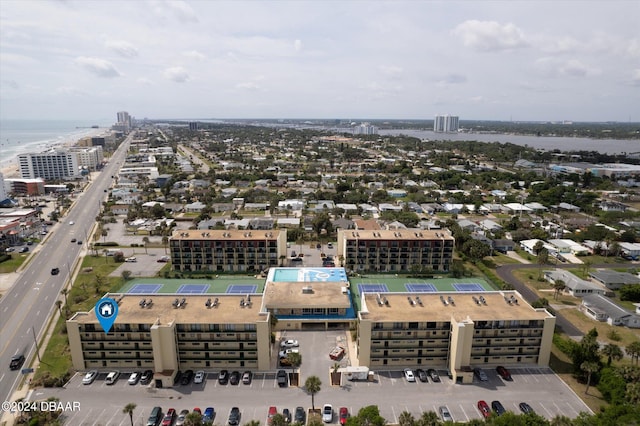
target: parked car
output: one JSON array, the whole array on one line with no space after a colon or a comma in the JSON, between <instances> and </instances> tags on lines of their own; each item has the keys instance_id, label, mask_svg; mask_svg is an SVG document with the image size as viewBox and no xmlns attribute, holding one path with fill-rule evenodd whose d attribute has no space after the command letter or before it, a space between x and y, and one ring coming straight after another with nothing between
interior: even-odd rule
<instances>
[{"instance_id":1,"label":"parked car","mask_svg":"<svg viewBox=\"0 0 640 426\"><path fill-rule=\"evenodd\" d=\"M488 404L484 400L480 400L477 404L478 409L481 413L484 418L488 418L491 414L491 410Z\"/></svg>"},{"instance_id":2,"label":"parked car","mask_svg":"<svg viewBox=\"0 0 640 426\"><path fill-rule=\"evenodd\" d=\"M520 410L525 414L534 413L536 413L535 412L531 406L527 403L525 402L521 402L519 405Z\"/></svg>"},{"instance_id":3,"label":"parked car","mask_svg":"<svg viewBox=\"0 0 640 426\"><path fill-rule=\"evenodd\" d=\"M131 373L128 379L129 386L130 385L135 385L139 382L141 374L138 372L134 372L132 373Z\"/></svg>"},{"instance_id":4,"label":"parked car","mask_svg":"<svg viewBox=\"0 0 640 426\"><path fill-rule=\"evenodd\" d=\"M511 381L512 379L511 375L509 371L509 370L502 366L497 366L496 369L497 373L505 380Z\"/></svg>"},{"instance_id":5,"label":"parked car","mask_svg":"<svg viewBox=\"0 0 640 426\"><path fill-rule=\"evenodd\" d=\"M13 247L9 247L5 249L5 252L10 253L10 252L14 252L15 250L15 248Z\"/></svg>"},{"instance_id":6,"label":"parked car","mask_svg":"<svg viewBox=\"0 0 640 426\"><path fill-rule=\"evenodd\" d=\"M158 261L156 262L161 263L165 263L169 262L170 259L169 256L162 256L156 260Z\"/></svg>"},{"instance_id":7,"label":"parked car","mask_svg":"<svg viewBox=\"0 0 640 426\"><path fill-rule=\"evenodd\" d=\"M427 373L433 382L440 382L440 378L436 370L434 369L429 369L428 368Z\"/></svg>"},{"instance_id":8,"label":"parked car","mask_svg":"<svg viewBox=\"0 0 640 426\"><path fill-rule=\"evenodd\" d=\"M193 370L186 370L182 376L180 381L181 385L189 385L192 379L194 374Z\"/></svg>"},{"instance_id":9,"label":"parked car","mask_svg":"<svg viewBox=\"0 0 640 426\"><path fill-rule=\"evenodd\" d=\"M221 370L218 376L218 380L219 384L224 385L225 385L228 383L229 379L229 374L228 370Z\"/></svg>"},{"instance_id":10,"label":"parked car","mask_svg":"<svg viewBox=\"0 0 640 426\"><path fill-rule=\"evenodd\" d=\"M204 380L205 376L205 372L201 370L200 370L195 373L193 381L194 384L202 384Z\"/></svg>"},{"instance_id":11,"label":"parked car","mask_svg":"<svg viewBox=\"0 0 640 426\"><path fill-rule=\"evenodd\" d=\"M491 406L495 413L499 416L505 413L506 411L504 407L499 400L494 400L493 402L492 400Z\"/></svg>"},{"instance_id":12,"label":"parked car","mask_svg":"<svg viewBox=\"0 0 640 426\"><path fill-rule=\"evenodd\" d=\"M305 408L298 406L300 407L296 407L294 414L294 422L303 424L306 423L306 413L304 409Z\"/></svg>"},{"instance_id":13,"label":"parked car","mask_svg":"<svg viewBox=\"0 0 640 426\"><path fill-rule=\"evenodd\" d=\"M91 370L86 373L82 380L83 385L88 385L94 382L98 374L98 370Z\"/></svg>"},{"instance_id":14,"label":"parked car","mask_svg":"<svg viewBox=\"0 0 640 426\"><path fill-rule=\"evenodd\" d=\"M325 404L322 409L322 421L326 423L331 423L333 419L333 412L332 405L330 404Z\"/></svg>"},{"instance_id":15,"label":"parked car","mask_svg":"<svg viewBox=\"0 0 640 426\"><path fill-rule=\"evenodd\" d=\"M428 382L428 380L427 373L422 369L417 369L415 373L420 381L423 382Z\"/></svg>"},{"instance_id":16,"label":"parked car","mask_svg":"<svg viewBox=\"0 0 640 426\"><path fill-rule=\"evenodd\" d=\"M172 426L175 418L176 416L176 412L174 408L169 408L166 413L162 421L161 425L164 426Z\"/></svg>"},{"instance_id":17,"label":"parked car","mask_svg":"<svg viewBox=\"0 0 640 426\"><path fill-rule=\"evenodd\" d=\"M273 420L273 418L277 413L277 408L274 406L270 406L268 410L267 423L267 425L271 425Z\"/></svg>"},{"instance_id":18,"label":"parked car","mask_svg":"<svg viewBox=\"0 0 640 426\"><path fill-rule=\"evenodd\" d=\"M286 423L289 424L291 423L292 417L291 413L288 408L284 408L286 409L283 409L282 416L283 416Z\"/></svg>"},{"instance_id":19,"label":"parked car","mask_svg":"<svg viewBox=\"0 0 640 426\"><path fill-rule=\"evenodd\" d=\"M416 380L414 374L412 370L408 368L407 368L403 370L404 372L404 376L408 383L409 382L415 382Z\"/></svg>"},{"instance_id":20,"label":"parked car","mask_svg":"<svg viewBox=\"0 0 640 426\"><path fill-rule=\"evenodd\" d=\"M290 348L297 347L299 346L299 342L297 340L289 339L281 342L280 346L282 347L280 348Z\"/></svg>"},{"instance_id":21,"label":"parked car","mask_svg":"<svg viewBox=\"0 0 640 426\"><path fill-rule=\"evenodd\" d=\"M19 253L24 253L29 251L29 248L27 246L23 246L19 251Z\"/></svg>"},{"instance_id":22,"label":"parked car","mask_svg":"<svg viewBox=\"0 0 640 426\"><path fill-rule=\"evenodd\" d=\"M446 422L448 421L452 422L454 421L449 410L448 411L448 407L444 406L440 406L439 409L439 413L442 420Z\"/></svg>"},{"instance_id":23,"label":"parked car","mask_svg":"<svg viewBox=\"0 0 640 426\"><path fill-rule=\"evenodd\" d=\"M132 263L137 262L137 258L135 257L129 257L125 259L125 262Z\"/></svg>"},{"instance_id":24,"label":"parked car","mask_svg":"<svg viewBox=\"0 0 640 426\"><path fill-rule=\"evenodd\" d=\"M488 377L482 368L474 368L474 373L477 378L481 381L488 381Z\"/></svg>"},{"instance_id":25,"label":"parked car","mask_svg":"<svg viewBox=\"0 0 640 426\"><path fill-rule=\"evenodd\" d=\"M329 355L330 359L334 360L335 361L342 359L345 353L345 348L341 346L335 346L337 347L333 348Z\"/></svg>"},{"instance_id":26,"label":"parked car","mask_svg":"<svg viewBox=\"0 0 640 426\"><path fill-rule=\"evenodd\" d=\"M237 371L232 371L229 377L229 381L231 385L238 385L240 380L240 373Z\"/></svg>"},{"instance_id":27,"label":"parked car","mask_svg":"<svg viewBox=\"0 0 640 426\"><path fill-rule=\"evenodd\" d=\"M295 348L290 348L282 350L279 353L279 357L282 358L284 358L288 356L289 354L294 353L299 353L299 349Z\"/></svg>"},{"instance_id":28,"label":"parked car","mask_svg":"<svg viewBox=\"0 0 640 426\"><path fill-rule=\"evenodd\" d=\"M251 384L252 380L252 375L251 371L245 371L242 376L242 383L246 385L247 385Z\"/></svg>"},{"instance_id":29,"label":"parked car","mask_svg":"<svg viewBox=\"0 0 640 426\"><path fill-rule=\"evenodd\" d=\"M153 378L153 371L151 370L145 370L142 374L140 380L140 384L144 385L148 385L151 381Z\"/></svg>"},{"instance_id":30,"label":"parked car","mask_svg":"<svg viewBox=\"0 0 640 426\"><path fill-rule=\"evenodd\" d=\"M205 422L213 422L215 416L215 412L213 407L207 407L204 412L203 414L202 421Z\"/></svg>"},{"instance_id":31,"label":"parked car","mask_svg":"<svg viewBox=\"0 0 640 426\"><path fill-rule=\"evenodd\" d=\"M20 355L15 355L11 358L10 363L10 370L17 370L21 368L25 361L25 358L23 354L18 354Z\"/></svg>"},{"instance_id":32,"label":"parked car","mask_svg":"<svg viewBox=\"0 0 640 426\"><path fill-rule=\"evenodd\" d=\"M349 416L349 413L347 408L345 407L341 407L339 410L339 421L341 425L345 425Z\"/></svg>"},{"instance_id":33,"label":"parked car","mask_svg":"<svg viewBox=\"0 0 640 426\"><path fill-rule=\"evenodd\" d=\"M278 370L277 375L277 382L279 387L286 387L288 384L288 376L285 370Z\"/></svg>"},{"instance_id":34,"label":"parked car","mask_svg":"<svg viewBox=\"0 0 640 426\"><path fill-rule=\"evenodd\" d=\"M154 407L151 412L148 418L147 422L147 426L157 426L161 420L162 416L162 411L161 407Z\"/></svg>"},{"instance_id":35,"label":"parked car","mask_svg":"<svg viewBox=\"0 0 640 426\"><path fill-rule=\"evenodd\" d=\"M189 410L183 409L179 414L175 424L175 426L183 426L185 422L186 418L186 416L189 414Z\"/></svg>"},{"instance_id":36,"label":"parked car","mask_svg":"<svg viewBox=\"0 0 640 426\"><path fill-rule=\"evenodd\" d=\"M119 377L119 374L121 374L117 371L111 371L107 376L105 379L105 383L108 385L112 385L116 383Z\"/></svg>"},{"instance_id":37,"label":"parked car","mask_svg":"<svg viewBox=\"0 0 640 426\"><path fill-rule=\"evenodd\" d=\"M241 415L240 411L238 407L233 407L230 412L228 420L228 424L231 426L235 426L239 424Z\"/></svg>"}]
</instances>

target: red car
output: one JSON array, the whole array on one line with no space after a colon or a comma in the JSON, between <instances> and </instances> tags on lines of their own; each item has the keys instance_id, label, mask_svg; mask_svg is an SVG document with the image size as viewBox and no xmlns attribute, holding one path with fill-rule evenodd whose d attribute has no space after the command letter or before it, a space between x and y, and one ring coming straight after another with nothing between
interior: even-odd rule
<instances>
[{"instance_id":1,"label":"red car","mask_svg":"<svg viewBox=\"0 0 640 426\"><path fill-rule=\"evenodd\" d=\"M339 410L339 420L341 425L345 425L349 416L348 409L345 407L341 407Z\"/></svg>"},{"instance_id":2,"label":"red car","mask_svg":"<svg viewBox=\"0 0 640 426\"><path fill-rule=\"evenodd\" d=\"M267 424L270 425L272 424L272 420L273 418L277 413L277 409L275 406L271 406L268 411Z\"/></svg>"},{"instance_id":3,"label":"red car","mask_svg":"<svg viewBox=\"0 0 640 426\"><path fill-rule=\"evenodd\" d=\"M161 423L162 426L171 426L173 423L174 419L176 416L176 412L174 408L169 408L166 413Z\"/></svg>"},{"instance_id":4,"label":"red car","mask_svg":"<svg viewBox=\"0 0 640 426\"><path fill-rule=\"evenodd\" d=\"M509 371L509 370L502 366L497 366L496 369L497 373L505 380L511 381L512 379L511 375Z\"/></svg>"},{"instance_id":5,"label":"red car","mask_svg":"<svg viewBox=\"0 0 640 426\"><path fill-rule=\"evenodd\" d=\"M193 412L197 413L201 415L202 415L202 412L200 408L196 407L193 410Z\"/></svg>"},{"instance_id":6,"label":"red car","mask_svg":"<svg viewBox=\"0 0 640 426\"><path fill-rule=\"evenodd\" d=\"M484 418L488 418L491 414L491 410L489 406L486 401L482 400L478 401L477 406Z\"/></svg>"}]
</instances>

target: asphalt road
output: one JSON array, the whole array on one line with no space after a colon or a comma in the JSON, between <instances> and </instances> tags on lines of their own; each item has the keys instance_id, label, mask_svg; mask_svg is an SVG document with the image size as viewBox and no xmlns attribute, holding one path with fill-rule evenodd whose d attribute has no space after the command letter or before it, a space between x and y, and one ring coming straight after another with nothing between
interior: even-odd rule
<instances>
[{"instance_id":1,"label":"asphalt road","mask_svg":"<svg viewBox=\"0 0 640 426\"><path fill-rule=\"evenodd\" d=\"M13 286L0 300L0 400L8 401L19 383L21 376L21 370L10 371L9 365L12 355L25 354L26 361L22 368L29 368L36 352L36 339L40 339L54 310L56 300L64 300L60 292L68 282L83 246L69 242L74 237L87 243L87 237L94 223L102 202L105 198L105 191L111 184L111 176L115 174L123 162L130 142L129 137L114 154L103 171L74 202L67 215L51 230L37 251L28 260L28 264L23 270ZM60 269L59 275L51 275L51 270L56 267ZM46 359L41 360L46 363Z\"/></svg>"}]
</instances>

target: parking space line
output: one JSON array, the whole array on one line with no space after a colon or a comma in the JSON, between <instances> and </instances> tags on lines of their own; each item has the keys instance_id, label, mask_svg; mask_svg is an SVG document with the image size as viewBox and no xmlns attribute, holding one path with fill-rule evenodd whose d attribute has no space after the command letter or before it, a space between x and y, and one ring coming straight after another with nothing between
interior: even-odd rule
<instances>
[{"instance_id":1,"label":"parking space line","mask_svg":"<svg viewBox=\"0 0 640 426\"><path fill-rule=\"evenodd\" d=\"M461 404L459 404L459 406L462 412L465 417L465 422L467 422L469 421L469 417L464 409L464 406Z\"/></svg>"},{"instance_id":2,"label":"parking space line","mask_svg":"<svg viewBox=\"0 0 640 426\"><path fill-rule=\"evenodd\" d=\"M540 403L540 404L542 407L547 413L549 417L549 418L553 418L554 417L554 413L553 413L548 409L547 408L544 404Z\"/></svg>"},{"instance_id":3,"label":"parking space line","mask_svg":"<svg viewBox=\"0 0 640 426\"><path fill-rule=\"evenodd\" d=\"M100 415L96 416L96 419L101 419L103 417L103 413L107 410L105 409L104 409L98 414ZM91 424L95 425L94 426L99 424L99 420L97 420Z\"/></svg>"}]
</instances>

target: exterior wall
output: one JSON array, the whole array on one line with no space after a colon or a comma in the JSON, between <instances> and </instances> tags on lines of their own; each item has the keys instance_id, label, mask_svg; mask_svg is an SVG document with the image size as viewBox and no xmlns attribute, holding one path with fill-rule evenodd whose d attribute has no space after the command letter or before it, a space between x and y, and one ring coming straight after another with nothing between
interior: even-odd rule
<instances>
[{"instance_id":1,"label":"exterior wall","mask_svg":"<svg viewBox=\"0 0 640 426\"><path fill-rule=\"evenodd\" d=\"M54 152L21 154L18 158L22 179L28 179L41 178L45 180L56 180L70 178L74 178L78 176L78 162L75 153L64 151L52 151Z\"/></svg>"}]
</instances>

